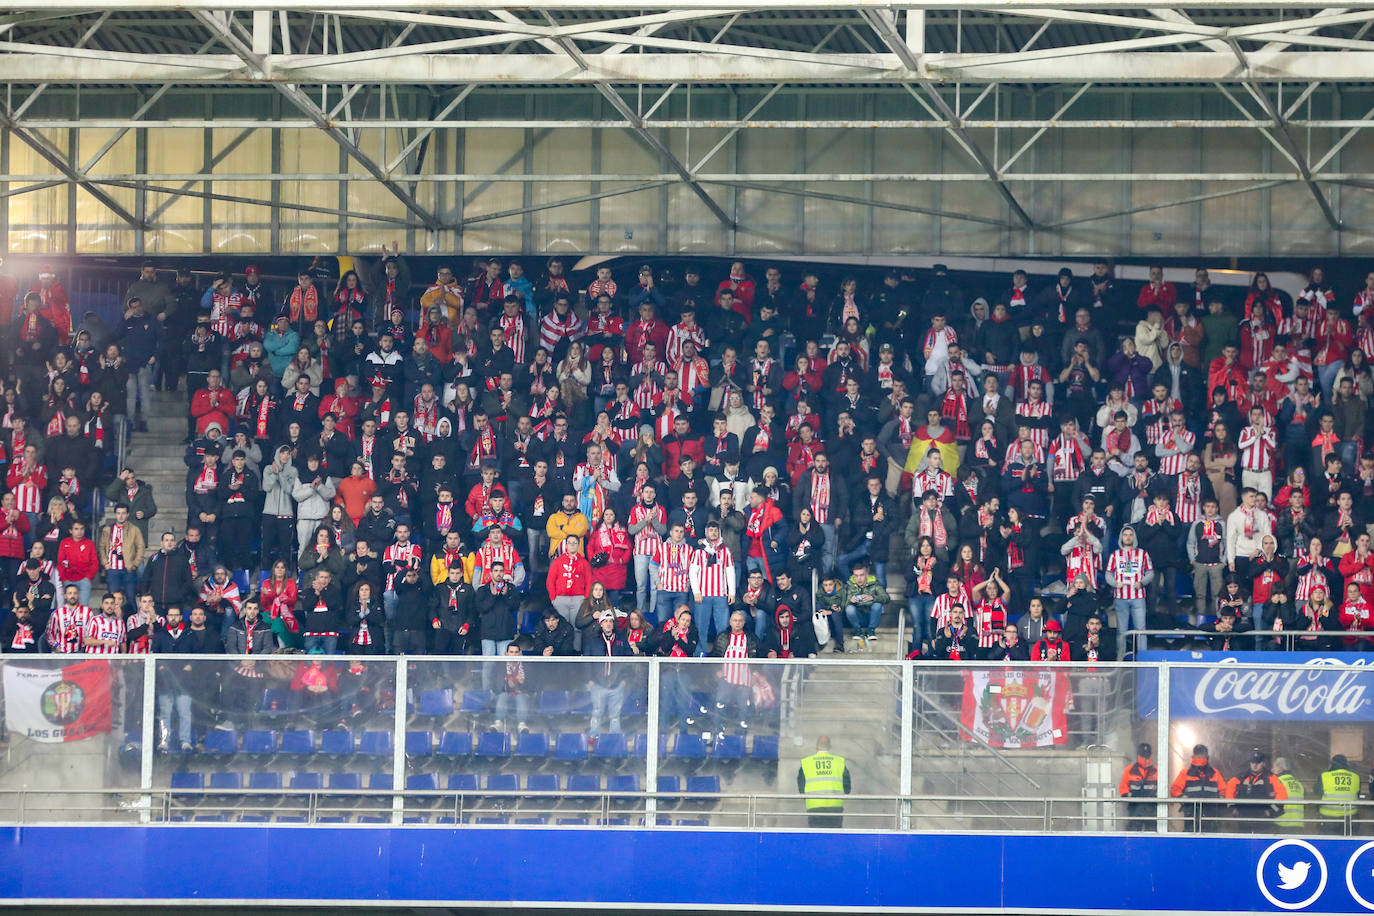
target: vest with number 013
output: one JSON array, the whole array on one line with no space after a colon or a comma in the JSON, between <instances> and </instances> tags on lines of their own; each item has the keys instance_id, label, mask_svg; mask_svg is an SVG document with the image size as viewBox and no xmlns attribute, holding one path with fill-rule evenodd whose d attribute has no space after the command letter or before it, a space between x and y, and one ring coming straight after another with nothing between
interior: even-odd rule
<instances>
[{"instance_id":1,"label":"vest with number 013","mask_svg":"<svg viewBox=\"0 0 1374 916\"><path fill-rule=\"evenodd\" d=\"M801 760L801 769L804 779L804 790L807 811L843 808L843 781L845 766L844 758L825 752L818 752Z\"/></svg>"}]
</instances>

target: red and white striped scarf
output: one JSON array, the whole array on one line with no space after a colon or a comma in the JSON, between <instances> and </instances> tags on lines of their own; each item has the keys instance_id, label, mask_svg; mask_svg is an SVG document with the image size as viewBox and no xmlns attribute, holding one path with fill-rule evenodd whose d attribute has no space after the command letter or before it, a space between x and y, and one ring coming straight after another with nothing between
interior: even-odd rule
<instances>
[{"instance_id":1,"label":"red and white striped scarf","mask_svg":"<svg viewBox=\"0 0 1374 916\"><path fill-rule=\"evenodd\" d=\"M813 470L811 482L811 505L815 519L818 524L825 524L829 519L830 500L831 496L830 477L829 472L821 473Z\"/></svg>"}]
</instances>

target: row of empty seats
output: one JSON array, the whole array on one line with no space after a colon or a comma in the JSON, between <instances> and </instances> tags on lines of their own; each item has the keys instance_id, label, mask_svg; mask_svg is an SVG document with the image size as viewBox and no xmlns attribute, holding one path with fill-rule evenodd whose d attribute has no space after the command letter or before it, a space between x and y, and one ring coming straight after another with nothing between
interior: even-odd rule
<instances>
[{"instance_id":1,"label":"row of empty seats","mask_svg":"<svg viewBox=\"0 0 1374 916\"><path fill-rule=\"evenodd\" d=\"M575 762L591 759L618 760L647 757L649 735L603 734L593 740L582 732L545 733L469 732L468 731L406 731L404 751L408 757L473 757L499 759L513 758ZM212 729L204 735L203 753L212 756L250 755L273 756L392 757L394 750L391 731L371 730L358 733L344 729L296 729L280 731L265 729ZM664 759L701 760L752 760L774 761L778 760L778 736L769 735L751 736L722 734L709 741L700 734L659 735L659 756Z\"/></svg>"},{"instance_id":2,"label":"row of empty seats","mask_svg":"<svg viewBox=\"0 0 1374 916\"><path fill-rule=\"evenodd\" d=\"M507 815L494 814L474 817L456 817L452 815L405 815L402 820L403 824L526 826L548 826L551 822L548 816L514 817ZM223 814L200 814L189 817L174 813L168 820L173 823L252 823L305 824L311 822L307 816L289 815L242 814L235 816ZM380 825L391 824L392 818L388 815L358 815L354 817L336 814L315 816L314 823L320 825L365 824ZM589 826L594 823L598 826L627 827L633 825L630 817L589 818L572 816L554 818L552 822L558 826ZM674 820L661 817L657 821L657 826L710 827L709 818L681 818ZM641 817L635 822L640 826L644 825L645 819Z\"/></svg>"}]
</instances>

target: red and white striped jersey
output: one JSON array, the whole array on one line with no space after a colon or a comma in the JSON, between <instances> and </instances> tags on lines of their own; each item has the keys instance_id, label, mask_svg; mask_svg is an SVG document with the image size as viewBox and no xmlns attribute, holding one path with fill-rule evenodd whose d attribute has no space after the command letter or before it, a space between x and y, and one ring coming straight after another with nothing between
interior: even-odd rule
<instances>
[{"instance_id":1,"label":"red and white striped jersey","mask_svg":"<svg viewBox=\"0 0 1374 916\"><path fill-rule=\"evenodd\" d=\"M748 635L744 632L730 633L723 656L725 660L723 675L726 682L732 685L742 687L750 685L750 671L748 663L741 663L737 660L748 659Z\"/></svg>"},{"instance_id":2,"label":"red and white striped jersey","mask_svg":"<svg viewBox=\"0 0 1374 916\"><path fill-rule=\"evenodd\" d=\"M405 570L409 565L419 569L421 564L421 549L418 544L411 542L405 545L393 544L387 547L382 558L383 567L387 570L386 581L386 590L394 590L394 581L398 575L403 575Z\"/></svg>"},{"instance_id":3,"label":"red and white striped jersey","mask_svg":"<svg viewBox=\"0 0 1374 916\"><path fill-rule=\"evenodd\" d=\"M1142 548L1120 548L1111 554L1106 567L1108 574L1116 580L1115 598L1126 600L1143 599L1146 594L1146 589L1142 581L1145 575L1153 570L1152 563L1148 554Z\"/></svg>"},{"instance_id":4,"label":"red and white striped jersey","mask_svg":"<svg viewBox=\"0 0 1374 916\"><path fill-rule=\"evenodd\" d=\"M231 289L227 295L215 292L211 296L210 319L210 327L213 332L227 338L230 332L230 324L233 319L233 315L240 310L245 300L243 295L238 289Z\"/></svg>"},{"instance_id":5,"label":"red and white striped jersey","mask_svg":"<svg viewBox=\"0 0 1374 916\"><path fill-rule=\"evenodd\" d=\"M1252 425L1248 425L1239 432L1237 442L1243 469L1257 471L1268 471L1272 469L1274 453L1276 446L1276 434L1273 425L1267 425L1258 431Z\"/></svg>"},{"instance_id":6,"label":"red and white striped jersey","mask_svg":"<svg viewBox=\"0 0 1374 916\"><path fill-rule=\"evenodd\" d=\"M1058 482L1067 482L1076 481L1086 467L1086 459L1091 450L1086 441L1080 434L1070 436L1060 435L1054 439L1049 448L1049 457L1051 480Z\"/></svg>"},{"instance_id":7,"label":"red and white striped jersey","mask_svg":"<svg viewBox=\"0 0 1374 916\"><path fill-rule=\"evenodd\" d=\"M524 312L517 312L514 316L503 313L498 320L498 323L502 330L505 343L511 350L515 365L525 365L527 331Z\"/></svg>"},{"instance_id":8,"label":"red and white striped jersey","mask_svg":"<svg viewBox=\"0 0 1374 916\"><path fill-rule=\"evenodd\" d=\"M687 391L693 391L699 388L709 387L709 365L704 358L697 356L690 362L683 360L673 363L674 369L678 374L680 386Z\"/></svg>"},{"instance_id":9,"label":"red and white striped jersey","mask_svg":"<svg viewBox=\"0 0 1374 916\"><path fill-rule=\"evenodd\" d=\"M521 565L521 560L511 540L503 536L499 544L495 547L490 540L484 541L474 555L474 566L472 577L473 583L484 584L490 581L489 571L494 563L499 560L503 563L504 574L514 578L517 566Z\"/></svg>"},{"instance_id":10,"label":"red and white striped jersey","mask_svg":"<svg viewBox=\"0 0 1374 916\"><path fill-rule=\"evenodd\" d=\"M1015 412L1016 417L1044 421L1030 428L1030 439L1042 450L1049 445L1049 431L1045 424L1052 413L1051 405L1045 399L1033 402L1027 400L1016 403Z\"/></svg>"},{"instance_id":11,"label":"red and white striped jersey","mask_svg":"<svg viewBox=\"0 0 1374 916\"><path fill-rule=\"evenodd\" d=\"M967 610L970 605L970 599L966 588L961 584L958 595L952 596L946 591L936 597L931 610L931 616L936 622L937 629L941 629L949 625L951 608L958 604Z\"/></svg>"},{"instance_id":12,"label":"red and white striped jersey","mask_svg":"<svg viewBox=\"0 0 1374 916\"><path fill-rule=\"evenodd\" d=\"M1186 525L1190 525L1201 518L1201 504L1202 500L1201 481L1201 473L1192 473L1180 472L1176 484L1175 512L1178 516L1180 522Z\"/></svg>"},{"instance_id":13,"label":"red and white striped jersey","mask_svg":"<svg viewBox=\"0 0 1374 916\"><path fill-rule=\"evenodd\" d=\"M703 546L693 552L689 567L689 580L693 593L705 597L724 597L733 599L735 591L736 574L730 549L722 543L718 542L712 547L703 540Z\"/></svg>"},{"instance_id":14,"label":"red and white striped jersey","mask_svg":"<svg viewBox=\"0 0 1374 916\"><path fill-rule=\"evenodd\" d=\"M682 345L684 341L691 340L695 343L699 353L706 345L706 339L704 331L699 324L687 329L681 322L671 328L666 342L664 355L666 362L670 365L676 365L682 360Z\"/></svg>"},{"instance_id":15,"label":"red and white striped jersey","mask_svg":"<svg viewBox=\"0 0 1374 916\"><path fill-rule=\"evenodd\" d=\"M659 588L660 592L688 592L691 588L689 568L694 556L695 550L685 541L675 544L670 540L662 542L651 562L659 567L660 573Z\"/></svg>"},{"instance_id":16,"label":"red and white striped jersey","mask_svg":"<svg viewBox=\"0 0 1374 916\"><path fill-rule=\"evenodd\" d=\"M89 607L81 606L72 607L64 604L55 609L49 617L46 633L51 652L62 654L80 653L84 651L83 642L85 627L92 615L92 611Z\"/></svg>"},{"instance_id":17,"label":"red and white striped jersey","mask_svg":"<svg viewBox=\"0 0 1374 916\"><path fill-rule=\"evenodd\" d=\"M1168 428L1170 413L1175 410L1182 410L1182 405L1178 400L1166 398L1164 402L1158 402L1153 399L1147 400L1142 407L1141 415L1146 435L1146 445L1152 448L1158 443Z\"/></svg>"},{"instance_id":18,"label":"red and white striped jersey","mask_svg":"<svg viewBox=\"0 0 1374 916\"><path fill-rule=\"evenodd\" d=\"M11 466L7 476L8 487L15 493L17 510L29 513L39 513L43 511L43 494L48 484L47 468L39 463L31 468L25 469L21 461Z\"/></svg>"},{"instance_id":19,"label":"red and white striped jersey","mask_svg":"<svg viewBox=\"0 0 1374 916\"><path fill-rule=\"evenodd\" d=\"M1021 450L1020 445L1021 439L1013 441L1008 447L1004 457L1003 470L1012 463L1020 461ZM1044 465L1046 461L1046 452L1045 447L1034 440L1034 430L1030 440L1034 443L1031 462L1037 465Z\"/></svg>"},{"instance_id":20,"label":"red and white striped jersey","mask_svg":"<svg viewBox=\"0 0 1374 916\"><path fill-rule=\"evenodd\" d=\"M561 319L556 311L551 311L542 318L538 326L539 340L540 347L552 353L562 339L579 340L586 335L586 326L571 309Z\"/></svg>"},{"instance_id":21,"label":"red and white striped jersey","mask_svg":"<svg viewBox=\"0 0 1374 916\"><path fill-rule=\"evenodd\" d=\"M125 641L126 633L125 622L119 617L109 617L101 613L92 615L85 625L83 631L83 637L115 641L115 646L92 645L83 647L83 651L92 654L120 654Z\"/></svg>"},{"instance_id":22,"label":"red and white striped jersey","mask_svg":"<svg viewBox=\"0 0 1374 916\"><path fill-rule=\"evenodd\" d=\"M635 534L633 545L633 554L637 556L656 556L663 539L653 524L647 524ZM629 516L629 526L637 525L647 517L652 517L657 524L666 525L666 511L661 505L646 507L641 503L637 503L631 510Z\"/></svg>"},{"instance_id":23,"label":"red and white striped jersey","mask_svg":"<svg viewBox=\"0 0 1374 916\"><path fill-rule=\"evenodd\" d=\"M1076 542L1065 557L1066 567L1065 583L1072 583L1077 576L1082 575L1086 577L1091 585L1096 586L1098 572L1100 565L1100 556L1098 550L1094 549L1090 542Z\"/></svg>"},{"instance_id":24,"label":"red and white striped jersey","mask_svg":"<svg viewBox=\"0 0 1374 916\"><path fill-rule=\"evenodd\" d=\"M1172 476L1182 474L1184 470L1188 456L1194 449L1196 440L1194 434L1188 430L1176 431L1171 428L1166 428L1158 438L1167 448L1178 452L1161 458L1159 470L1159 474Z\"/></svg>"},{"instance_id":25,"label":"red and white striped jersey","mask_svg":"<svg viewBox=\"0 0 1374 916\"><path fill-rule=\"evenodd\" d=\"M927 491L934 491L939 497L941 504L947 498L953 495L953 478L947 471L927 469L913 476L913 499L919 501Z\"/></svg>"},{"instance_id":26,"label":"red and white striped jersey","mask_svg":"<svg viewBox=\"0 0 1374 916\"><path fill-rule=\"evenodd\" d=\"M980 648L991 648L1002 634L1007 618L1005 601L1000 597L990 601L984 599L979 601L975 609L976 623Z\"/></svg>"}]
</instances>

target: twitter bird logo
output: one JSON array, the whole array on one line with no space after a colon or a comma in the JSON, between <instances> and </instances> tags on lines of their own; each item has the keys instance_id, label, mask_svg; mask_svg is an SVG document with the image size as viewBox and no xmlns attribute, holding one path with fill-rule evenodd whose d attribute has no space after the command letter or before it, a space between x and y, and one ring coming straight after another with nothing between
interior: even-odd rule
<instances>
[{"instance_id":1,"label":"twitter bird logo","mask_svg":"<svg viewBox=\"0 0 1374 916\"><path fill-rule=\"evenodd\" d=\"M1276 866L1279 879L1279 888L1286 890L1292 890L1298 888L1306 882L1311 868L1311 863L1307 861L1299 861L1290 867L1280 863Z\"/></svg>"}]
</instances>

